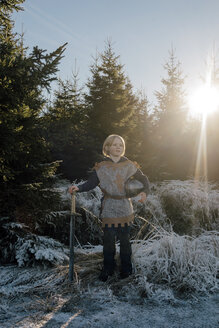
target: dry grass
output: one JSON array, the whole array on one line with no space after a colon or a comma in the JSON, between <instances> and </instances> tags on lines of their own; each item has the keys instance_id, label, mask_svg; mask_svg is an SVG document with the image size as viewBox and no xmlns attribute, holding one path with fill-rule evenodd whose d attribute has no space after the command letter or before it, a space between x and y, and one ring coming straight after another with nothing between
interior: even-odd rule
<instances>
[{"instance_id":1,"label":"dry grass","mask_svg":"<svg viewBox=\"0 0 219 328\"><path fill-rule=\"evenodd\" d=\"M70 284L68 277L68 266L60 266L56 268L57 272L57 280L59 276L63 278L63 282L61 286L56 286L58 290L63 292L61 293L67 293L71 291L76 293L88 289L93 286L97 287L107 286L116 294L118 289L120 289L130 283L134 284L135 279L135 275L131 275L131 276L125 279L119 279L119 268L120 264L119 255L118 253L115 258L117 263L114 275L108 278L107 282L103 282L99 281L98 277L100 273L103 263L103 256L102 252L97 252L93 253L75 253L74 278L74 282Z\"/></svg>"},{"instance_id":2,"label":"dry grass","mask_svg":"<svg viewBox=\"0 0 219 328\"><path fill-rule=\"evenodd\" d=\"M49 310L52 307L57 306L52 302L60 296L73 297L82 297L83 293L93 289L104 290L108 288L113 295L125 295L130 298L134 294L141 297L142 292L149 297L157 296L157 290L168 291L181 291L185 290L189 293L203 292L204 293L213 292L217 290L217 275L219 237L216 232L206 233L201 236L194 238L187 236L179 236L173 233L157 233L150 237L146 240L132 241L133 255L133 260L135 267L134 274L125 279L119 279L119 255L117 251L116 261L118 265L113 276L110 276L106 283L101 282L98 278L102 266L103 260L102 247L96 246L75 250L74 282L70 284L68 275L69 271L69 265L58 265L52 268L18 268L17 266L5 268L3 273L0 272L0 296L13 297L17 295L21 295L33 297L43 297L43 303L37 305ZM60 304L59 299L56 304Z\"/></svg>"}]
</instances>

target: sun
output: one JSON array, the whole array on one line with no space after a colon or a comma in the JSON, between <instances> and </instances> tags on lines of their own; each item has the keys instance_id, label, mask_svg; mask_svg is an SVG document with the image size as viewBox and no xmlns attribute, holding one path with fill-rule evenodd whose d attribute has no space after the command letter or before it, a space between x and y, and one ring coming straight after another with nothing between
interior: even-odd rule
<instances>
[{"instance_id":1,"label":"sun","mask_svg":"<svg viewBox=\"0 0 219 328\"><path fill-rule=\"evenodd\" d=\"M219 91L214 87L208 84L203 84L205 85L201 86L195 90L193 94L189 97L189 109L191 116L200 116L205 117L219 108Z\"/></svg>"}]
</instances>

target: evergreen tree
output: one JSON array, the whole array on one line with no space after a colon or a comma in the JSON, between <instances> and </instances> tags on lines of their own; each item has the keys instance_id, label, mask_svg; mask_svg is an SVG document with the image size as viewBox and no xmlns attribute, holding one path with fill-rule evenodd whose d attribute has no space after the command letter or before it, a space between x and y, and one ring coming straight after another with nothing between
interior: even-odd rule
<instances>
[{"instance_id":1,"label":"evergreen tree","mask_svg":"<svg viewBox=\"0 0 219 328\"><path fill-rule=\"evenodd\" d=\"M40 208L46 207L48 208L54 196L46 187L50 186L52 182L57 163L47 163L48 157L48 148L45 141L41 136L40 121L40 115L46 100L44 98L42 93L45 88L49 92L51 82L56 79L55 75L58 69L58 65L63 53L65 44L53 52L49 54L35 46L30 54L27 53L27 48L24 48L22 41L13 31L13 22L11 18L11 14L14 10L18 11L22 9L20 5L25 1L21 0L5 0L0 2L0 82L1 86L0 91L0 133L1 139L0 162L0 171L1 187L0 196L1 200L0 209L1 215L11 215L14 213L22 212L33 213L40 212Z\"/></svg>"},{"instance_id":2,"label":"evergreen tree","mask_svg":"<svg viewBox=\"0 0 219 328\"><path fill-rule=\"evenodd\" d=\"M91 142L90 146L94 152L90 154L91 159L97 157L96 153L100 153L103 141L109 134L119 134L126 138L127 138L135 126L134 117L137 104L138 106L137 100L133 92L131 83L123 71L123 67L119 62L119 56L116 56L112 48L111 42L107 40L105 51L96 58L94 63L90 68L92 75L87 84L88 91L85 97L85 101L88 112L87 131L87 135Z\"/></svg>"},{"instance_id":3,"label":"evergreen tree","mask_svg":"<svg viewBox=\"0 0 219 328\"><path fill-rule=\"evenodd\" d=\"M137 105L135 107L135 113L133 117L134 127L129 134L127 139L128 139L127 155L131 157L133 160L137 161L144 171L147 172L147 168L148 164L152 138L151 137L151 126L152 128L151 116L149 113L149 102L147 96L143 92L139 92L136 96L137 101Z\"/></svg>"},{"instance_id":4,"label":"evergreen tree","mask_svg":"<svg viewBox=\"0 0 219 328\"><path fill-rule=\"evenodd\" d=\"M163 89L155 93L158 103L154 110L153 119L154 150L151 159L151 166L150 170L155 179L170 178L182 178L186 176L187 172L187 155L184 148L184 137L186 132L187 116L187 111L185 99L185 93L183 89L184 82L184 78L182 75L181 64L177 61L173 50L171 50L169 60L164 66L167 73L167 78L162 78Z\"/></svg>"},{"instance_id":5,"label":"evergreen tree","mask_svg":"<svg viewBox=\"0 0 219 328\"><path fill-rule=\"evenodd\" d=\"M85 156L86 150L86 132L85 128L86 112L82 97L82 89L78 87L78 82L77 73L73 75L73 80L67 80L65 81L59 80L58 89L55 93L55 98L53 104L49 108L43 119L44 123L44 130L46 134L46 139L49 143L51 152L52 160L62 160L59 170L62 176L71 180L86 175L87 163Z\"/></svg>"}]
</instances>

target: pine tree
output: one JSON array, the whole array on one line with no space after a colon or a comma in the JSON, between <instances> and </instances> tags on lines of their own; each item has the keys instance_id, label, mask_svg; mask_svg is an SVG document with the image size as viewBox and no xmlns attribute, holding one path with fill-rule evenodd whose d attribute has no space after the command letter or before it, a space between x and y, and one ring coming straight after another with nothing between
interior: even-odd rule
<instances>
[{"instance_id":1,"label":"pine tree","mask_svg":"<svg viewBox=\"0 0 219 328\"><path fill-rule=\"evenodd\" d=\"M28 55L28 49L24 48L22 40L13 31L13 22L11 18L11 14L14 10L18 11L22 9L20 5L25 1L21 0L5 0L0 2L0 87L0 125L1 145L0 156L1 202L0 207L1 215L12 215L18 212L25 211L34 213L40 212L40 208L47 207L52 203L52 197L56 196L45 189L51 184L58 163L47 163L48 157L48 148L44 139L41 134L40 123L40 116L46 100L43 96L43 89L49 91L51 82L56 79L55 75L65 47L64 45L48 55L45 50L40 49L36 46Z\"/></svg>"},{"instance_id":2,"label":"pine tree","mask_svg":"<svg viewBox=\"0 0 219 328\"><path fill-rule=\"evenodd\" d=\"M134 117L135 111L137 104L137 100L133 92L131 83L123 71L123 67L119 62L119 56L116 56L113 50L111 42L107 41L105 50L95 60L90 69L92 75L87 84L88 91L85 97L85 101L87 108L88 121L87 128L88 137L92 140L92 149L95 150L93 155L96 156L95 152L100 153L103 141L109 134L119 134L126 138L134 127L135 126Z\"/></svg>"},{"instance_id":3,"label":"pine tree","mask_svg":"<svg viewBox=\"0 0 219 328\"><path fill-rule=\"evenodd\" d=\"M153 171L154 178L158 179L167 178L180 178L186 175L186 169L183 165L185 157L183 141L186 130L187 112L185 97L185 92L183 88L184 84L184 78L182 75L181 64L177 61L173 50L171 50L169 60L164 66L167 73L167 78L162 78L163 89L155 93L158 103L154 110L153 119L154 151L151 160L151 171Z\"/></svg>"},{"instance_id":4,"label":"pine tree","mask_svg":"<svg viewBox=\"0 0 219 328\"><path fill-rule=\"evenodd\" d=\"M146 170L147 168L149 157L150 148L151 140L151 123L152 125L151 118L149 112L149 101L147 97L143 91L139 91L136 96L137 101L137 105L135 107L135 113L133 117L134 127L129 134L127 139L128 143L127 151L127 155L131 157L131 158L139 163L143 170Z\"/></svg>"},{"instance_id":5,"label":"pine tree","mask_svg":"<svg viewBox=\"0 0 219 328\"><path fill-rule=\"evenodd\" d=\"M87 163L86 159L84 158L86 151L86 132L85 128L86 112L82 96L82 89L78 87L78 73L73 73L73 80L67 80L65 81L59 80L58 89L55 93L55 98L53 103L49 108L43 119L44 123L44 128L46 139L49 142L52 160L61 160L62 162L59 169L59 173L64 177L72 180L80 177L86 175Z\"/></svg>"}]
</instances>

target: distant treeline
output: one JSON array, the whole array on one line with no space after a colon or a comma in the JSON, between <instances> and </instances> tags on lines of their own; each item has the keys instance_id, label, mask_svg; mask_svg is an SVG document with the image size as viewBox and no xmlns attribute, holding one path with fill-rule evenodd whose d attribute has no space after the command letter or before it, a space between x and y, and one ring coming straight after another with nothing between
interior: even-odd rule
<instances>
[{"instance_id":1,"label":"distant treeline","mask_svg":"<svg viewBox=\"0 0 219 328\"><path fill-rule=\"evenodd\" d=\"M79 87L77 73L72 75L72 80L58 81L58 87L55 93L54 101L46 107L46 111L41 120L44 131L44 138L49 144L52 160L63 160L58 171L70 180L87 177L89 170L100 157L103 142L107 135L114 133L122 135L125 139L127 146L126 155L139 163L142 169L149 177L151 181L160 181L166 179L186 179L194 177L205 178L212 180L219 180L219 151L218 147L219 133L218 127L219 121L219 111L207 117L206 129L203 129L202 117L192 118L189 111L184 83L185 79L181 69L181 65L178 61L173 50L169 51L169 58L164 67L167 75L161 80L162 87L160 92L155 90L156 104L152 105L143 91L134 92L132 85L125 73L119 57L114 52L111 42L107 41L103 52L96 57L90 68L90 77L83 89ZM214 84L219 82L219 70L214 73Z\"/></svg>"},{"instance_id":2,"label":"distant treeline","mask_svg":"<svg viewBox=\"0 0 219 328\"><path fill-rule=\"evenodd\" d=\"M219 180L219 149L218 145L219 135L219 112L210 115L207 123L205 153L200 144L202 125L201 120L188 118L188 107L186 101L185 78L174 52L170 50L168 62L164 65L166 76L161 80L162 86L161 91L155 91L156 105L151 105L150 101L143 92L134 92L132 84L125 72L119 56L115 54L111 41L106 41L104 52L97 55L90 67L90 77L84 87L79 87L78 75L76 71L69 80L58 80L58 85L53 101L49 102L45 95L45 90L51 92L51 83L57 79L57 71L67 45L62 45L51 54L35 46L31 51L23 45L23 37L13 32L13 22L10 16L14 10L19 11L24 0L6 0L0 2L0 132L1 144L0 157L1 195L0 211L1 216L13 215L17 217L40 216L42 211L49 211L58 207L58 196L53 190L54 177L58 175L71 181L86 178L96 161L100 160L102 144L108 134L121 134L127 142L126 155L131 159L137 161L151 182L169 179L186 179L194 176L198 158L205 156L210 180ZM199 169L198 174L202 177L206 172L206 162L199 160ZM217 84L219 80L218 70L215 68L213 83Z\"/></svg>"}]
</instances>

